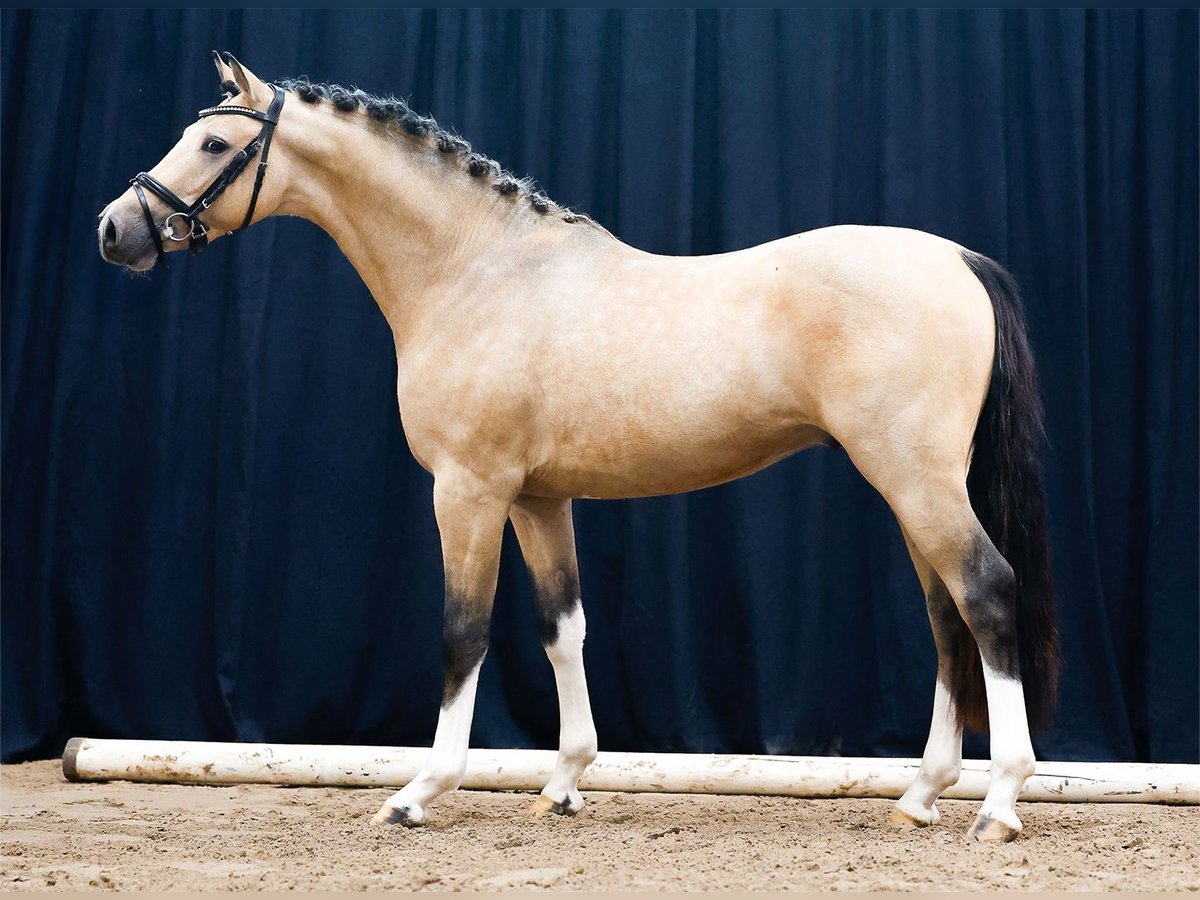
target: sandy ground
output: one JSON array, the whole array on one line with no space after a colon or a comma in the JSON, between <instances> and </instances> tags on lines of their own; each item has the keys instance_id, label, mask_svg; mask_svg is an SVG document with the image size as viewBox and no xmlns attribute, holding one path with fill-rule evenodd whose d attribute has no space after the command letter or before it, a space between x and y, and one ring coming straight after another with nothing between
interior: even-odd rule
<instances>
[{"instance_id":1,"label":"sandy ground","mask_svg":"<svg viewBox=\"0 0 1200 900\"><path fill-rule=\"evenodd\" d=\"M974 817L975 803L942 801L943 824L920 831L892 831L884 825L890 801L585 793L589 806L575 819L527 817L531 795L456 791L434 806L428 826L413 830L372 827L368 820L389 793L385 790L251 786L208 787L131 784L74 784L64 781L57 760L0 768L0 890L16 889L584 889L977 889L1200 889L1200 810L1142 805L1021 805L1026 831L1015 844L973 845L962 837Z\"/></svg>"}]
</instances>

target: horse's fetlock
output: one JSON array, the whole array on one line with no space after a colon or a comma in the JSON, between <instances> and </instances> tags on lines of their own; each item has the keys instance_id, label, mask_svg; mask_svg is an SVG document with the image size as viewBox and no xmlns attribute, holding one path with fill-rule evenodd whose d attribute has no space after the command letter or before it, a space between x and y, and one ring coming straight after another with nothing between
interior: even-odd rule
<instances>
[{"instance_id":1,"label":"horse's fetlock","mask_svg":"<svg viewBox=\"0 0 1200 900\"><path fill-rule=\"evenodd\" d=\"M423 779L428 786L439 794L449 791L455 790L460 786L465 775L465 765L454 769L437 769L428 771Z\"/></svg>"},{"instance_id":2,"label":"horse's fetlock","mask_svg":"<svg viewBox=\"0 0 1200 900\"><path fill-rule=\"evenodd\" d=\"M991 773L993 779L1000 778L1022 782L1036 773L1036 760L1031 750L1015 754L1007 755L1001 758L992 758Z\"/></svg>"},{"instance_id":3,"label":"horse's fetlock","mask_svg":"<svg viewBox=\"0 0 1200 900\"><path fill-rule=\"evenodd\" d=\"M940 791L952 786L958 782L961 774L961 763L945 763L929 766L922 766L922 774L929 784L936 786Z\"/></svg>"},{"instance_id":4,"label":"horse's fetlock","mask_svg":"<svg viewBox=\"0 0 1200 900\"><path fill-rule=\"evenodd\" d=\"M598 752L597 737L593 734L588 738L560 746L560 754L563 760L581 769L585 768L595 760Z\"/></svg>"}]
</instances>

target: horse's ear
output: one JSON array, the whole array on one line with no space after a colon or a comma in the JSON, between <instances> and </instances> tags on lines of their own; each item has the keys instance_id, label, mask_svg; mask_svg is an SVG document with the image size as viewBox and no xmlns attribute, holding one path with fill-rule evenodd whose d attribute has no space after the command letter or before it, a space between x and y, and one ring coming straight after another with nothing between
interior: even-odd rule
<instances>
[{"instance_id":1,"label":"horse's ear","mask_svg":"<svg viewBox=\"0 0 1200 900\"><path fill-rule=\"evenodd\" d=\"M219 51L214 49L212 52L213 61L217 72L221 90L229 97L236 96L240 91L233 77L233 71L224 61Z\"/></svg>"},{"instance_id":2,"label":"horse's ear","mask_svg":"<svg viewBox=\"0 0 1200 900\"><path fill-rule=\"evenodd\" d=\"M240 95L246 100L257 100L268 104L273 98L273 92L251 71L240 63L231 53L225 52L222 56L225 64L229 69L234 83L238 89Z\"/></svg>"}]
</instances>

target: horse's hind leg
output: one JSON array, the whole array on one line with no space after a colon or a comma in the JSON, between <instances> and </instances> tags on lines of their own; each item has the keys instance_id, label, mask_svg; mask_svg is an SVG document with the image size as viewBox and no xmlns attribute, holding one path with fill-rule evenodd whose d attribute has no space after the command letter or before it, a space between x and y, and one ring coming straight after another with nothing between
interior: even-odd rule
<instances>
[{"instance_id":1,"label":"horse's hind leg","mask_svg":"<svg viewBox=\"0 0 1200 900\"><path fill-rule=\"evenodd\" d=\"M534 584L542 642L553 668L558 690L560 711L560 744L557 762L551 778L530 810L536 815L552 812L572 816L582 808L583 800L578 790L578 780L597 753L597 738L591 712L582 655L585 624L579 589L579 581L570 501L522 496L513 505L510 516Z\"/></svg>"},{"instance_id":2,"label":"horse's hind leg","mask_svg":"<svg viewBox=\"0 0 1200 900\"><path fill-rule=\"evenodd\" d=\"M434 506L442 543L445 573L445 603L443 632L444 686L441 709L431 751L423 770L407 785L388 799L372 821L376 824L421 825L427 820L427 805L444 792L457 788L464 775L479 671L489 643L490 619L497 579L503 528L514 492L506 494L503 486L484 482L466 470L435 471Z\"/></svg>"},{"instance_id":3,"label":"horse's hind leg","mask_svg":"<svg viewBox=\"0 0 1200 900\"><path fill-rule=\"evenodd\" d=\"M938 667L930 731L917 777L897 803L889 819L892 824L903 826L924 826L936 824L940 818L935 802L943 791L955 784L960 777L962 757L962 722L955 709L949 686L956 655L961 652L959 636L965 628L954 602L939 575L915 547L906 531L904 536L924 593L938 658Z\"/></svg>"},{"instance_id":4,"label":"horse's hind leg","mask_svg":"<svg viewBox=\"0 0 1200 900\"><path fill-rule=\"evenodd\" d=\"M991 783L971 836L978 840L1012 840L1022 828L1015 811L1016 798L1035 765L1026 713L1017 648L1016 615L1016 580L1011 566L995 548L971 508L963 477L952 470L938 474L928 473L901 489L883 491L916 547L940 577L977 644L981 658L991 739ZM959 710L963 722L983 717L971 710ZM953 675L961 679L968 670L955 665ZM951 689L958 693L970 685L958 685Z\"/></svg>"}]
</instances>

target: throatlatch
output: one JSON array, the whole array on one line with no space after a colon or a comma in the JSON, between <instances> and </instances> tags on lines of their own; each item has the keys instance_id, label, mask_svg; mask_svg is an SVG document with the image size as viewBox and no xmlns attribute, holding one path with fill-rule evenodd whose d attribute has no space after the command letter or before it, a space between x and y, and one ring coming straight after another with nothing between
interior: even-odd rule
<instances>
[{"instance_id":1,"label":"throatlatch","mask_svg":"<svg viewBox=\"0 0 1200 900\"><path fill-rule=\"evenodd\" d=\"M175 242L188 241L191 252L198 255L208 244L208 228L199 218L244 170L255 155L261 154L254 186L243 222L231 234L244 230L251 222L266 172L271 141L287 93L273 85L274 97L266 113L244 106L217 106L204 109L197 114L199 118L220 115L241 115L263 122L259 134L236 155L194 203L189 205L169 188L146 172L137 173L131 181L153 238L159 262L167 269L163 238ZM160 225L155 222L144 193L143 188L160 198L174 210Z\"/></svg>"}]
</instances>

